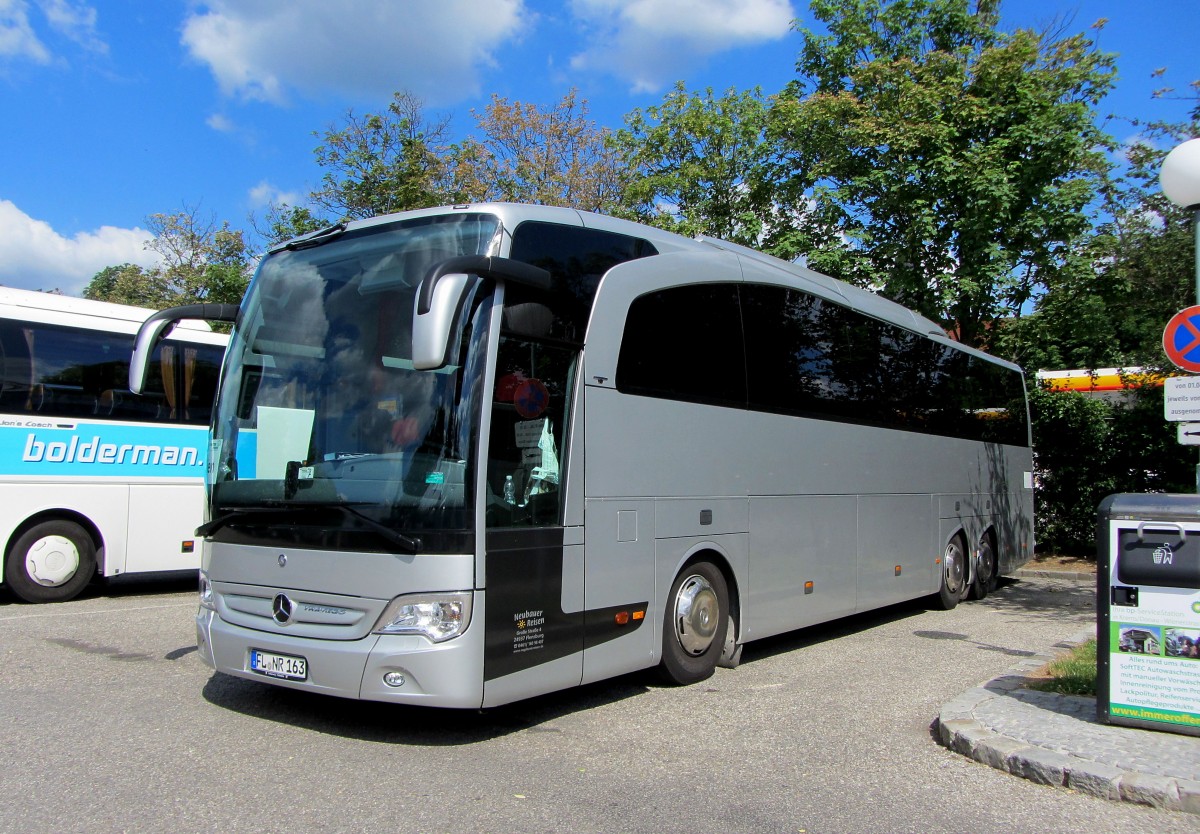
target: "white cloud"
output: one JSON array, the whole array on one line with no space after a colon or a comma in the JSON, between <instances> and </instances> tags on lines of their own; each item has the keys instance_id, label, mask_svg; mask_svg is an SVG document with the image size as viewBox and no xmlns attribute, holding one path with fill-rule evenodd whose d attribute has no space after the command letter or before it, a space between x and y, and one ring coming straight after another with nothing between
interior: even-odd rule
<instances>
[{"instance_id":1,"label":"white cloud","mask_svg":"<svg viewBox=\"0 0 1200 834\"><path fill-rule=\"evenodd\" d=\"M194 58L207 65L226 95L281 104L293 93L311 97L332 92L354 98L385 98L398 89L409 90L434 104L448 103L479 92L478 70L493 63L492 51L520 35L529 16L521 0L445 0L435 3L396 3L373 0L257 0L252 4L231 0L210 0L184 22L182 42Z\"/></svg>"},{"instance_id":2,"label":"white cloud","mask_svg":"<svg viewBox=\"0 0 1200 834\"><path fill-rule=\"evenodd\" d=\"M50 52L37 36L30 25L28 13L29 7L25 0L0 0L0 58L27 58L39 64L48 64L51 60Z\"/></svg>"},{"instance_id":3,"label":"white cloud","mask_svg":"<svg viewBox=\"0 0 1200 834\"><path fill-rule=\"evenodd\" d=\"M266 208L285 205L296 207L306 204L306 196L298 192L290 191L284 191L264 180L249 190L248 201L252 208Z\"/></svg>"},{"instance_id":4,"label":"white cloud","mask_svg":"<svg viewBox=\"0 0 1200 834\"><path fill-rule=\"evenodd\" d=\"M140 228L125 229L105 225L94 231L80 233L68 238L56 232L48 223L30 217L9 200L0 200L0 228L5 230L0 237L0 285L27 289L59 289L70 295L79 295L96 273L108 266L130 263L153 267L159 259L155 253L146 251L144 244L152 238L151 233Z\"/></svg>"},{"instance_id":5,"label":"white cloud","mask_svg":"<svg viewBox=\"0 0 1200 834\"><path fill-rule=\"evenodd\" d=\"M85 3L73 3L68 0L38 0L40 8L52 29L88 50L102 54L108 53L108 46L99 36L96 25L98 17L96 9Z\"/></svg>"},{"instance_id":6,"label":"white cloud","mask_svg":"<svg viewBox=\"0 0 1200 834\"><path fill-rule=\"evenodd\" d=\"M31 4L26 0L0 0L0 59L24 58L40 65L49 65L55 61L55 57L34 28L30 18ZM36 4L46 25L52 33L65 38L91 52L105 55L108 51L108 45L99 35L96 25L98 17L96 9L88 4L66 0L37 0Z\"/></svg>"},{"instance_id":7,"label":"white cloud","mask_svg":"<svg viewBox=\"0 0 1200 834\"><path fill-rule=\"evenodd\" d=\"M683 76L691 67L720 52L779 39L786 36L796 15L789 0L571 0L571 11L583 26L589 47L571 58L573 69L604 72L627 81L634 92L654 92Z\"/></svg>"},{"instance_id":8,"label":"white cloud","mask_svg":"<svg viewBox=\"0 0 1200 834\"><path fill-rule=\"evenodd\" d=\"M206 124L212 129L221 133L234 133L237 129L235 123L225 115L217 113L210 116L206 120Z\"/></svg>"}]
</instances>

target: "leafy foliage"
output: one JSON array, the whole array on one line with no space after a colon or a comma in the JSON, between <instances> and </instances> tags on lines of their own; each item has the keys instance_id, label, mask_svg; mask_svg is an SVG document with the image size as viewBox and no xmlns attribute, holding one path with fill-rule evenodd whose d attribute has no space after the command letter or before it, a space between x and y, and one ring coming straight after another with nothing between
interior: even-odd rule
<instances>
[{"instance_id":1,"label":"leafy foliage","mask_svg":"<svg viewBox=\"0 0 1200 834\"><path fill-rule=\"evenodd\" d=\"M1060 38L1026 30L999 32L997 0L813 0L810 9L829 34L802 29L804 44L796 80L779 97L772 113L772 130L787 177L783 202L802 220L795 228L767 241L781 255L805 254L816 268L888 296L948 325L965 342L981 345L997 317L1026 303L1037 284L1047 282L1072 263L1073 244L1089 229L1084 210L1106 165L1101 149L1111 141L1096 127L1094 106L1113 84L1113 60L1083 35Z\"/></svg>"},{"instance_id":2,"label":"leafy foliage","mask_svg":"<svg viewBox=\"0 0 1200 834\"><path fill-rule=\"evenodd\" d=\"M1171 204L1162 193L1157 179L1168 148L1200 133L1200 102L1187 122L1143 124L1141 138L1124 148L1124 168L1105 177L1102 184L1103 220L1081 250L1088 268L1059 276L1039 299L1035 313L1005 328L1000 340L1002 354L1031 368L1161 367L1165 360L1161 345L1162 331L1173 313L1197 302L1194 278L1194 223L1191 212Z\"/></svg>"},{"instance_id":3,"label":"leafy foliage","mask_svg":"<svg viewBox=\"0 0 1200 834\"><path fill-rule=\"evenodd\" d=\"M588 104L572 89L554 107L544 108L494 95L482 114L473 111L480 134L463 141L451 154L455 194L464 200L479 201L499 200L571 207L591 211L614 210L624 180L624 170L607 142L608 131L600 128L589 117Z\"/></svg>"},{"instance_id":4,"label":"leafy foliage","mask_svg":"<svg viewBox=\"0 0 1200 834\"><path fill-rule=\"evenodd\" d=\"M227 222L218 225L215 219L202 219L194 208L175 213L151 215L147 222L154 236L146 246L161 257L160 265L149 269L131 264L108 267L98 272L83 292L85 298L152 308L160 308L198 302L239 303L249 281L249 254L241 231L231 229Z\"/></svg>"},{"instance_id":5,"label":"leafy foliage","mask_svg":"<svg viewBox=\"0 0 1200 834\"><path fill-rule=\"evenodd\" d=\"M1075 392L1052 392L1037 388L1029 393L1035 454L1035 514L1039 549L1070 553L1095 553L1095 511L1103 497L1118 492L1194 492L1194 465L1176 442L1174 425L1163 420L1163 389L1151 386L1138 390L1127 404L1113 404Z\"/></svg>"},{"instance_id":6,"label":"leafy foliage","mask_svg":"<svg viewBox=\"0 0 1200 834\"><path fill-rule=\"evenodd\" d=\"M351 111L347 113L345 126L339 130L328 128L314 152L318 165L325 169L321 187L311 193L310 199L322 211L340 219L355 219L451 202L448 156L451 148L448 138L449 117L431 118L426 116L422 100L410 93L396 92L384 113L357 116Z\"/></svg>"},{"instance_id":7,"label":"leafy foliage","mask_svg":"<svg viewBox=\"0 0 1200 834\"><path fill-rule=\"evenodd\" d=\"M689 93L680 82L660 106L634 111L625 117L626 128L616 133L612 141L633 174L626 186L623 202L633 218L691 236L703 234L747 245L758 245L774 213L774 193L766 179L770 151L766 137L768 103L759 90L739 93L731 89L718 98L710 87L701 93Z\"/></svg>"}]
</instances>

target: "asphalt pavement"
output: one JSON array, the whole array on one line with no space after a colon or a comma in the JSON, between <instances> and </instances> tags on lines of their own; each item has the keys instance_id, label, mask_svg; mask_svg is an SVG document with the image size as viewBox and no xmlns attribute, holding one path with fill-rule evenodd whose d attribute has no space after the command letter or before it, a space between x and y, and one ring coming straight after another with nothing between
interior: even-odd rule
<instances>
[{"instance_id":1,"label":"asphalt pavement","mask_svg":"<svg viewBox=\"0 0 1200 834\"><path fill-rule=\"evenodd\" d=\"M1095 636L1094 625L1038 654L1024 658L1004 673L962 693L943 705L938 716L937 737L943 745L969 758L1036 783L1059 787L1098 797L1200 815L1200 737L1099 723L1096 698L1064 695L1027 688L1031 675L1075 646ZM1094 584L1095 575L1054 572L1053 578ZM1047 576L1043 571L1018 571L1018 576Z\"/></svg>"}]
</instances>

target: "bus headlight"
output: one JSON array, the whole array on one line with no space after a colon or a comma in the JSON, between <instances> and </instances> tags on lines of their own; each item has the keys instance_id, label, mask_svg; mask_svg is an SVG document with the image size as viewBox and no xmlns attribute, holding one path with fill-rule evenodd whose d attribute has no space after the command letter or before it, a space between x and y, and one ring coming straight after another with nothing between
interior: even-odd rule
<instances>
[{"instance_id":1,"label":"bus headlight","mask_svg":"<svg viewBox=\"0 0 1200 834\"><path fill-rule=\"evenodd\" d=\"M454 638L466 631L470 621L472 592L458 592L446 594L424 594L398 597L389 604L375 625L373 632L379 634L419 634L436 643Z\"/></svg>"},{"instance_id":2,"label":"bus headlight","mask_svg":"<svg viewBox=\"0 0 1200 834\"><path fill-rule=\"evenodd\" d=\"M199 571L199 604L202 609L215 610L214 596L212 586L207 575L204 571Z\"/></svg>"}]
</instances>

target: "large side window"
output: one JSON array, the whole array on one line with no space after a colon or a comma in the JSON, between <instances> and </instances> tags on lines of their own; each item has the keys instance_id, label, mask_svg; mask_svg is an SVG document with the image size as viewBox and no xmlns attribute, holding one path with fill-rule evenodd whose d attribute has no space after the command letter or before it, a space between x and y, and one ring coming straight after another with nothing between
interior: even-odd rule
<instances>
[{"instance_id":1,"label":"large side window","mask_svg":"<svg viewBox=\"0 0 1200 834\"><path fill-rule=\"evenodd\" d=\"M597 286L605 273L617 264L656 254L658 250L647 240L599 230L533 221L526 221L514 230L510 258L546 269L552 275L553 287L550 293L537 293L537 297L553 315L538 335L578 344L582 342ZM522 287L509 287L507 291L512 307L522 302L520 296L529 294Z\"/></svg>"},{"instance_id":2,"label":"large side window","mask_svg":"<svg viewBox=\"0 0 1200 834\"><path fill-rule=\"evenodd\" d=\"M209 420L222 351L219 347L167 341L159 345L150 365L145 395L135 397L128 389L128 368L134 339L131 335L6 320L0 322L0 408L8 412L35 413L46 417L206 424Z\"/></svg>"},{"instance_id":3,"label":"large side window","mask_svg":"<svg viewBox=\"0 0 1200 834\"><path fill-rule=\"evenodd\" d=\"M749 402L752 409L787 414L849 418L861 411L856 389L853 357L847 357L844 350L846 321L837 305L824 304L819 298L799 291L777 286L751 285L742 288L742 301L745 324Z\"/></svg>"},{"instance_id":4,"label":"large side window","mask_svg":"<svg viewBox=\"0 0 1200 834\"><path fill-rule=\"evenodd\" d=\"M763 285L747 285L740 290L745 324L749 405L753 409L977 440L1026 445L1028 434L1020 374L903 328L794 289Z\"/></svg>"},{"instance_id":5,"label":"large side window","mask_svg":"<svg viewBox=\"0 0 1200 834\"><path fill-rule=\"evenodd\" d=\"M205 425L209 423L215 398L220 369L224 351L218 346L190 343L168 343L159 347L159 361L164 377L164 396L167 400L172 419L191 424ZM165 378L169 366L175 385L167 385Z\"/></svg>"},{"instance_id":6,"label":"large side window","mask_svg":"<svg viewBox=\"0 0 1200 834\"><path fill-rule=\"evenodd\" d=\"M623 335L616 373L616 388L625 393L744 408L746 404L746 366L737 286L732 284L701 284L667 289L640 296L630 306Z\"/></svg>"}]
</instances>

